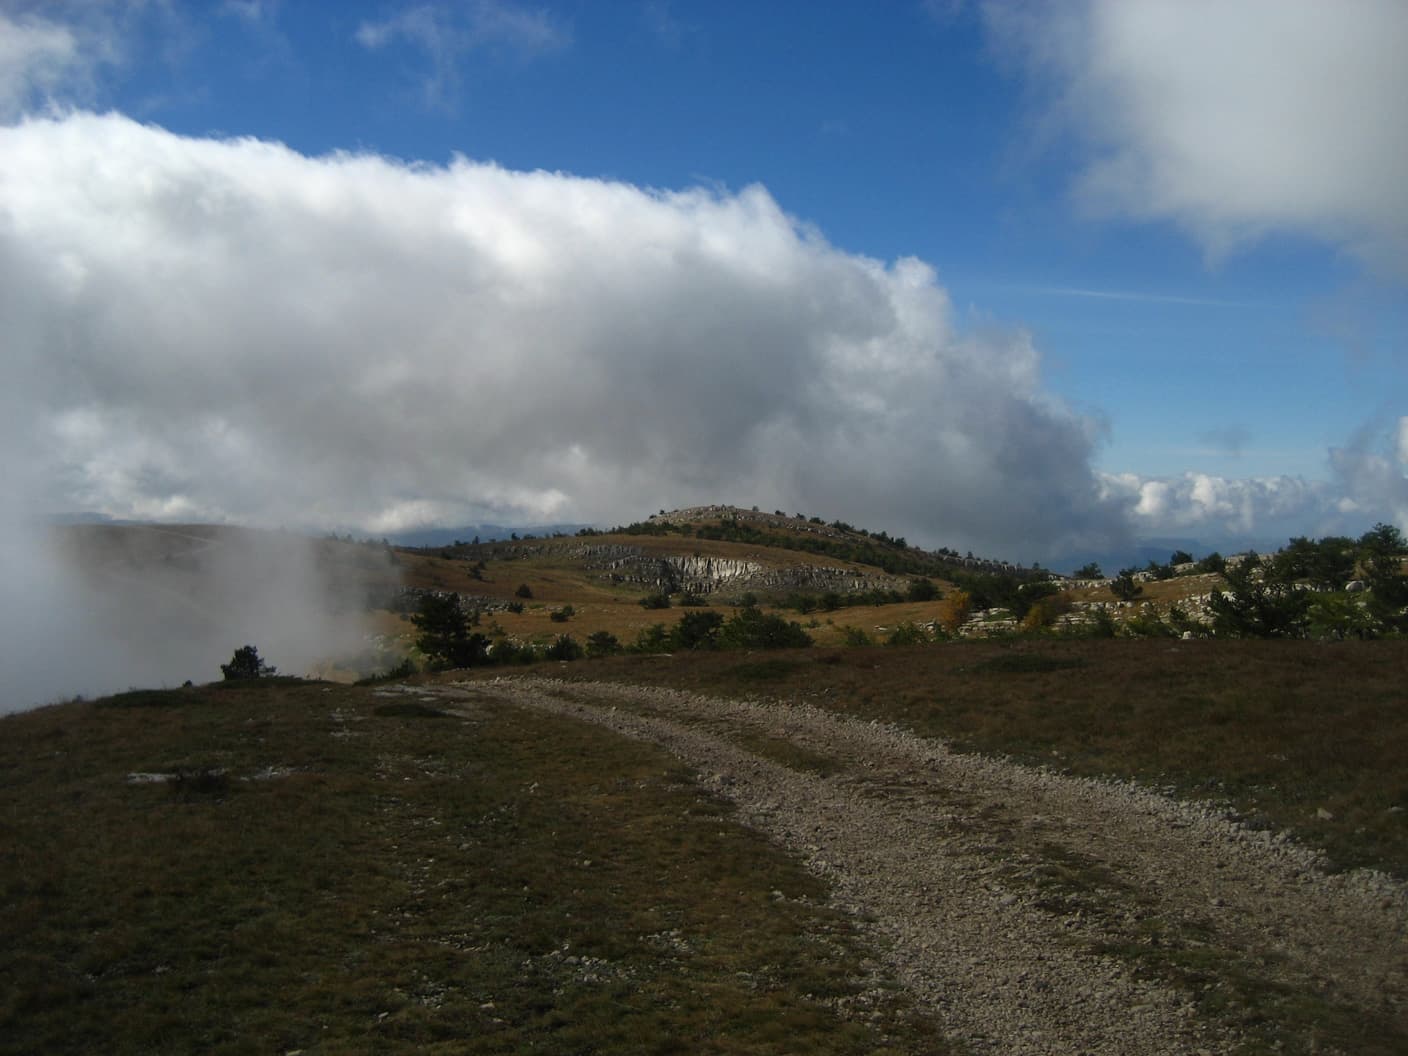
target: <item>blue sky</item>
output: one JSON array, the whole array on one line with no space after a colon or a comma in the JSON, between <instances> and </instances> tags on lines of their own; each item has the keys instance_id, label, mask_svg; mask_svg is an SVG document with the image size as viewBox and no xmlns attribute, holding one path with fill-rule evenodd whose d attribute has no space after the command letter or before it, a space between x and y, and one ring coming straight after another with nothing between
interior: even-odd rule
<instances>
[{"instance_id":1,"label":"blue sky","mask_svg":"<svg viewBox=\"0 0 1408 1056\"><path fill-rule=\"evenodd\" d=\"M25 371L21 440L37 449L27 503L125 516L305 523L387 532L433 522L635 519L659 506L710 500L785 506L896 530L917 540L1030 558L1156 535L1231 541L1362 530L1381 519L1408 527L1408 134L1399 126L1408 88L1408 9L1398 2L1086 3L519 2L231 2L227 3L0 3L0 165L9 256L27 276L58 260L76 280L15 292L14 377ZM540 449L502 454L506 422L547 421ZM304 504L269 501L274 470L246 471L253 462L287 473ZM368 284L351 306L327 277L344 269ZM152 205L154 185L188 188L187 209ZM248 400L220 401L233 357ZM269 321L248 336L271 356L230 335L269 306ZM443 281L477 308L420 296ZM172 402L194 408L183 435L168 420ZM309 240L295 249L275 245L281 224ZM456 269L482 250L478 282ZM116 237L132 251L120 261L103 256ZM257 395L299 389L302 401ZM339 152L376 165L336 165Z\"/></svg>"}]
</instances>

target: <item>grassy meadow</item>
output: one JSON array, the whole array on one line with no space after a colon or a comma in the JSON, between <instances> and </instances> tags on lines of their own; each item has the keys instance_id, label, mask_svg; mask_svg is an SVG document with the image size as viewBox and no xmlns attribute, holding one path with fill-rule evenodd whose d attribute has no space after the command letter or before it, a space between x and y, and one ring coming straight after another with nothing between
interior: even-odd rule
<instances>
[{"instance_id":1,"label":"grassy meadow","mask_svg":"<svg viewBox=\"0 0 1408 1056\"><path fill-rule=\"evenodd\" d=\"M728 805L702 792L671 757L587 725L491 707L452 716L410 697L378 696L373 689L275 679L183 690L136 691L98 702L54 706L0 721L0 1053L325 1052L913 1053L950 1051L890 985L869 976L849 922L823 906L827 891L795 862L731 819ZM177 776L162 783L129 778L153 772Z\"/></svg>"}]
</instances>

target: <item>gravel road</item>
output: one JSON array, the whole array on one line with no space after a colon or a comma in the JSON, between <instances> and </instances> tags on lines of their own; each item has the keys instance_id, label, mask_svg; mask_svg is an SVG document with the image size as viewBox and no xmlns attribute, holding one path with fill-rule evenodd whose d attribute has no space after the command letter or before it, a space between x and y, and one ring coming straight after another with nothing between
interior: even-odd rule
<instances>
[{"instance_id":1,"label":"gravel road","mask_svg":"<svg viewBox=\"0 0 1408 1056\"><path fill-rule=\"evenodd\" d=\"M1323 873L1313 853L1271 833L1245 829L1210 807L1178 801L1134 785L1074 778L983 756L951 753L941 742L799 704L732 701L665 689L527 678L423 687L448 700L495 700L594 723L665 748L695 769L705 785L734 802L743 820L798 855L831 883L836 904L866 923L880 958L952 1035L980 1054L1186 1054L1226 1052L1238 1047L1242 1018L1219 1018L1218 991L1233 976L1267 994L1309 995L1324 1006L1371 1017L1408 1036L1408 889L1378 873ZM1314 1051L1315 1037L1297 1037Z\"/></svg>"}]
</instances>

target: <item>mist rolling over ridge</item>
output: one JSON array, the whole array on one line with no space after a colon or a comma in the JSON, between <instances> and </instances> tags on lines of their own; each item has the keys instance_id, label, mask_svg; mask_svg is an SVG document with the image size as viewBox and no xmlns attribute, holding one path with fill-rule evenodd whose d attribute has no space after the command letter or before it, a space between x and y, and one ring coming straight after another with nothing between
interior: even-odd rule
<instances>
[{"instance_id":1,"label":"mist rolling over ridge","mask_svg":"<svg viewBox=\"0 0 1408 1056\"><path fill-rule=\"evenodd\" d=\"M398 575L381 548L347 544L293 534L222 527L169 525L121 526L85 525L36 529L23 546L6 548L24 559L5 563L6 605L3 617L5 685L0 690L0 712L16 711L76 695L104 694L136 686L165 686L216 680L235 647L255 643L264 660L290 675L317 674L319 664L352 658L365 649L367 603L394 590Z\"/></svg>"}]
</instances>

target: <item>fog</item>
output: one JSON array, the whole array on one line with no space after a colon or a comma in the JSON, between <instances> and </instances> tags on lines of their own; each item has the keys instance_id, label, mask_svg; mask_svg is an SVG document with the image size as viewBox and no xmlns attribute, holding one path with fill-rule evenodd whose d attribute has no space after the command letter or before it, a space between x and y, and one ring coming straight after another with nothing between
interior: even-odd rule
<instances>
[{"instance_id":1,"label":"fog","mask_svg":"<svg viewBox=\"0 0 1408 1056\"><path fill-rule=\"evenodd\" d=\"M397 575L381 548L331 542L296 534L211 527L11 524L0 569L6 585L6 603L0 613L5 679L0 691L0 712L10 712L75 696L104 694L135 687L157 687L218 680L236 648L251 643L281 674L328 674L331 662L368 662L366 606L393 588Z\"/></svg>"}]
</instances>

